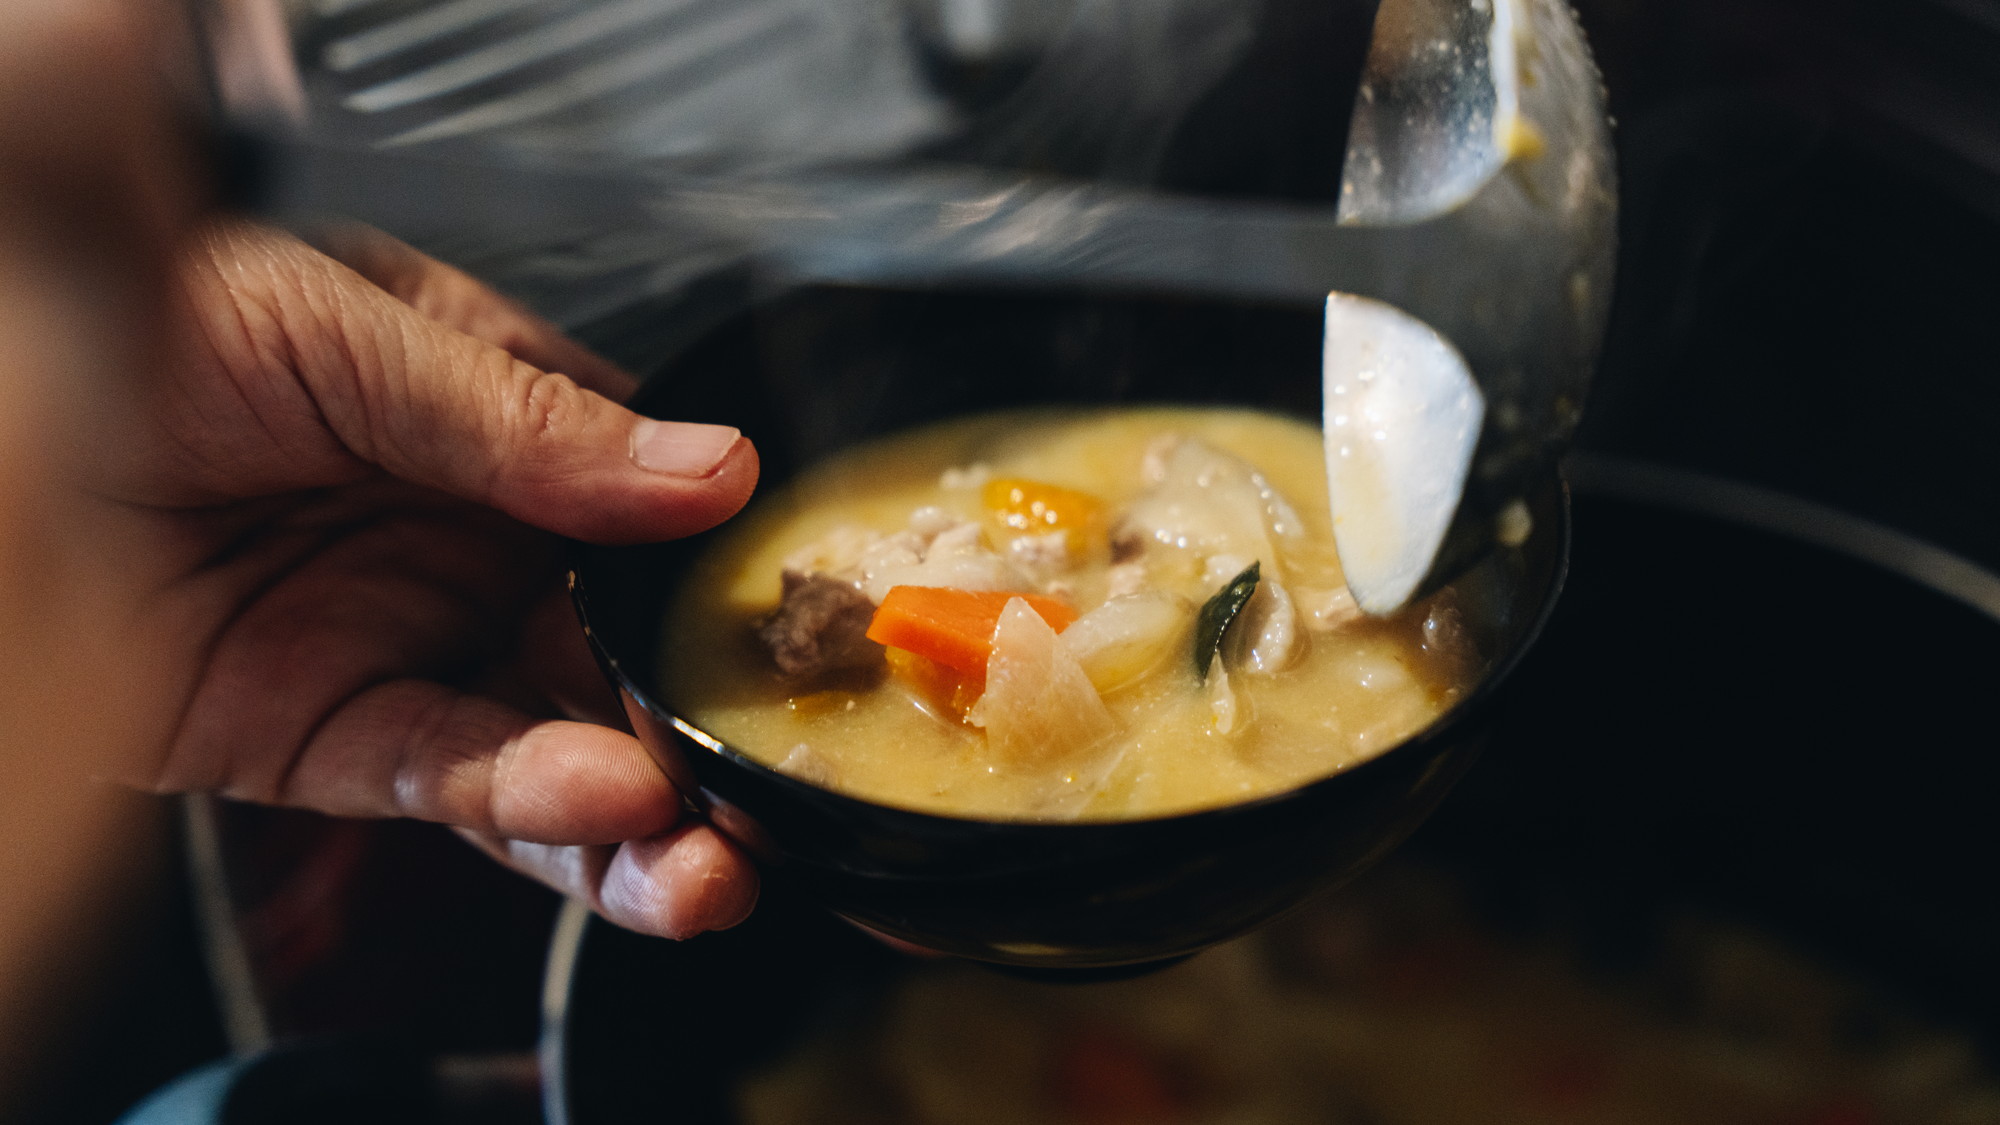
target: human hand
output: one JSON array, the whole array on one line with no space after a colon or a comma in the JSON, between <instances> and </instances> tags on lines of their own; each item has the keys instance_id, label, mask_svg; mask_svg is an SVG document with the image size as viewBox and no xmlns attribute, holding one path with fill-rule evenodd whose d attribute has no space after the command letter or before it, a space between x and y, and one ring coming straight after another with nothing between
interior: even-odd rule
<instances>
[{"instance_id":1,"label":"human hand","mask_svg":"<svg viewBox=\"0 0 2000 1125\"><path fill-rule=\"evenodd\" d=\"M686 535L727 518L746 500L758 474L755 452L733 429L644 421L618 405L631 379L467 277L372 232L338 231L323 254L288 236L237 221L202 226L176 260L167 352L129 395L110 396L81 456L81 506L142 580L129 607L130 643L154 663L146 710L161 718L149 751L129 779L161 791L198 790L352 816L409 816L450 824L494 856L592 904L613 922L649 933L684 936L740 921L755 899L755 870L722 836L684 812L679 795L621 723L556 584L560 536L621 543Z\"/></svg>"}]
</instances>

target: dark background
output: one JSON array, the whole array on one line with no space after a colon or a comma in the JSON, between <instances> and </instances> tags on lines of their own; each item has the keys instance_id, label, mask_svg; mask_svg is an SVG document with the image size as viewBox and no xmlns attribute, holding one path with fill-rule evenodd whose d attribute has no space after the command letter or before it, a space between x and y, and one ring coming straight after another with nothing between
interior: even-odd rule
<instances>
[{"instance_id":1,"label":"dark background","mask_svg":"<svg viewBox=\"0 0 2000 1125\"><path fill-rule=\"evenodd\" d=\"M1623 198L1621 261L1611 334L1579 444L1582 449L1686 466L1811 497L2000 567L2000 387L1993 334L2000 283L2000 4L1988 0L1578 0L1616 115ZM1678 888L1753 916L1784 886L1784 920L1835 956L1873 965L1951 1019L1988 1024L2000 987L1979 957L2000 927L1989 903L1995 844L1984 822L1997 739L1980 719L2000 665L1992 622L1858 566L1758 537L1582 497L1573 585L1545 646L1522 673L1512 730L1414 846L1450 858L1472 838L1524 870L1595 886L1639 928L1661 888ZM421 826L375 827L348 879L348 907L407 896L413 873L430 873L458 890L355 927L296 982L279 1029L300 1033L388 1026L417 1051L528 1049L549 897L494 878L446 834ZM163 809L153 832L163 859L129 897L98 979L78 991L72 1029L30 1120L81 1125L108 1121L148 1090L227 1049L202 962L175 817ZM281 818L237 830L280 835L307 852L346 830ZM1650 816L1610 816L1645 799ZM1551 791L1601 802L1551 803ZM238 887L251 905L272 888Z\"/></svg>"}]
</instances>

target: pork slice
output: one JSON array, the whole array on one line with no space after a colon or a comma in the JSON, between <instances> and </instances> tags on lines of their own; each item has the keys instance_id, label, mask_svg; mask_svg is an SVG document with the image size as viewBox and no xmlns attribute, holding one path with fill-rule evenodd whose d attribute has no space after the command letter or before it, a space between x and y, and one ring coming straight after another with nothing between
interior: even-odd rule
<instances>
[{"instance_id":1,"label":"pork slice","mask_svg":"<svg viewBox=\"0 0 2000 1125\"><path fill-rule=\"evenodd\" d=\"M777 609L758 625L758 637L770 651L776 666L787 679L800 683L824 679L838 674L874 672L884 666L884 648L865 636L876 606L855 584L817 573L805 574L789 570L783 572L781 601Z\"/></svg>"}]
</instances>

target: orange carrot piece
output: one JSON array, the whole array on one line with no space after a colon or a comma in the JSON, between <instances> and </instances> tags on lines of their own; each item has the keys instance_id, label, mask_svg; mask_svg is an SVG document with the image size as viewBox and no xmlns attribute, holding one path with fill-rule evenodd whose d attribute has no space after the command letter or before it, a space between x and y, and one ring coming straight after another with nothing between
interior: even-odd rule
<instances>
[{"instance_id":1,"label":"orange carrot piece","mask_svg":"<svg viewBox=\"0 0 2000 1125\"><path fill-rule=\"evenodd\" d=\"M1077 612L1063 603L1044 596L996 591L975 591L938 587L899 586L890 589L873 615L866 637L886 646L910 651L960 672L983 677L1000 614L1010 599L1021 597L1058 633L1076 619Z\"/></svg>"}]
</instances>

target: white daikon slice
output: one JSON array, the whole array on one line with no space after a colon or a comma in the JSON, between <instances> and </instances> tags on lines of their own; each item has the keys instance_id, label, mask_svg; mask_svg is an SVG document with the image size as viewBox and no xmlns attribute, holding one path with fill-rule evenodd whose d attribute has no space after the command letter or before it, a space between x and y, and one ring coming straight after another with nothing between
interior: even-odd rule
<instances>
[{"instance_id":1,"label":"white daikon slice","mask_svg":"<svg viewBox=\"0 0 2000 1125\"><path fill-rule=\"evenodd\" d=\"M1057 633L1022 598L1009 599L999 618L988 663L985 692L968 715L968 720L986 731L989 748L1003 761L1023 765L1053 763L1082 755L1107 740L1118 729L1116 721L1075 656L1062 643Z\"/></svg>"},{"instance_id":2,"label":"white daikon slice","mask_svg":"<svg viewBox=\"0 0 2000 1125\"><path fill-rule=\"evenodd\" d=\"M1185 655L1194 607L1174 594L1155 592L1113 598L1074 621L1060 636L1061 643L1074 655L1099 693L1109 693L1147 674L1172 655Z\"/></svg>"}]
</instances>

